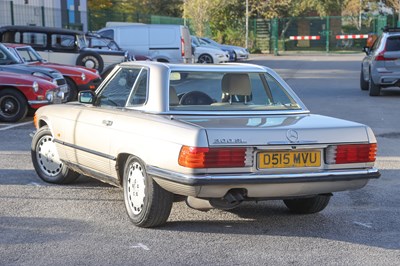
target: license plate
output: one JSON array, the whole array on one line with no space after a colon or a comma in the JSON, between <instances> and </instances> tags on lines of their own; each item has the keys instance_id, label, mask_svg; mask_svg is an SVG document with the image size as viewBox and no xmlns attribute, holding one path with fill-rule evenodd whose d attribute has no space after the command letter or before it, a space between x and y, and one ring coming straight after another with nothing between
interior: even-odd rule
<instances>
[{"instance_id":1,"label":"license plate","mask_svg":"<svg viewBox=\"0 0 400 266\"><path fill-rule=\"evenodd\" d=\"M314 151L284 151L262 152L258 153L258 169L281 168L286 168L309 167L319 167L321 164L321 152L313 150Z\"/></svg>"}]
</instances>

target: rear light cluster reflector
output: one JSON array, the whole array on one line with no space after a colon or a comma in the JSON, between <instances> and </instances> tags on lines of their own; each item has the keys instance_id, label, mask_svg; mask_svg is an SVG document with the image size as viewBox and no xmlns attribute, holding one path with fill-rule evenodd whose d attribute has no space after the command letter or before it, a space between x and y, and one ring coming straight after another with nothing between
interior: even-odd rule
<instances>
[{"instance_id":1,"label":"rear light cluster reflector","mask_svg":"<svg viewBox=\"0 0 400 266\"><path fill-rule=\"evenodd\" d=\"M181 38L181 56L184 57L185 55L185 42L183 38Z\"/></svg>"},{"instance_id":2,"label":"rear light cluster reflector","mask_svg":"<svg viewBox=\"0 0 400 266\"><path fill-rule=\"evenodd\" d=\"M326 150L325 158L327 164L336 164L359 163L364 163L373 162L376 160L377 146L376 142L371 144L351 144L345 145L329 146Z\"/></svg>"},{"instance_id":3,"label":"rear light cluster reflector","mask_svg":"<svg viewBox=\"0 0 400 266\"><path fill-rule=\"evenodd\" d=\"M251 149L245 148L217 148L195 147L183 146L181 149L178 160L179 165L190 168L222 168L239 167L252 166L252 154Z\"/></svg>"},{"instance_id":4,"label":"rear light cluster reflector","mask_svg":"<svg viewBox=\"0 0 400 266\"><path fill-rule=\"evenodd\" d=\"M375 61L389 61L396 60L396 58L386 58L384 55L384 54L386 51L384 50L379 53L378 54L375 58Z\"/></svg>"}]
</instances>

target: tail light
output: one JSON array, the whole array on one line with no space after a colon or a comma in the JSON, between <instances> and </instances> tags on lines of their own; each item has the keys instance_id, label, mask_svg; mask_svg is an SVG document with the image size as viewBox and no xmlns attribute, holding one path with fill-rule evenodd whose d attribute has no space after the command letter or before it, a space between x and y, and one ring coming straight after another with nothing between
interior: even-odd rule
<instances>
[{"instance_id":1,"label":"tail light","mask_svg":"<svg viewBox=\"0 0 400 266\"><path fill-rule=\"evenodd\" d=\"M353 144L345 145L329 146L326 150L326 164L336 164L359 163L363 163L374 162L376 159L377 146L376 142L371 144Z\"/></svg>"},{"instance_id":2,"label":"tail light","mask_svg":"<svg viewBox=\"0 0 400 266\"><path fill-rule=\"evenodd\" d=\"M389 61L396 60L396 58L386 58L384 55L384 54L386 51L384 50L379 53L378 54L375 58L375 61Z\"/></svg>"},{"instance_id":3,"label":"tail light","mask_svg":"<svg viewBox=\"0 0 400 266\"><path fill-rule=\"evenodd\" d=\"M185 42L183 38L181 38L181 56L184 57L185 55Z\"/></svg>"},{"instance_id":4,"label":"tail light","mask_svg":"<svg viewBox=\"0 0 400 266\"><path fill-rule=\"evenodd\" d=\"M240 167L244 167L248 165L248 160L246 160L247 154L247 148L207 148L193 147L183 146L181 149L178 160L179 165L190 168L219 168Z\"/></svg>"}]
</instances>

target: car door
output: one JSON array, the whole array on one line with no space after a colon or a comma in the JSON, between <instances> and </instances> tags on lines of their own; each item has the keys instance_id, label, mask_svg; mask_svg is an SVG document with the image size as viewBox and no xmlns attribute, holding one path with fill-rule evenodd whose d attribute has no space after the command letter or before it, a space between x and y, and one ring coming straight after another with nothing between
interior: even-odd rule
<instances>
[{"instance_id":1,"label":"car door","mask_svg":"<svg viewBox=\"0 0 400 266\"><path fill-rule=\"evenodd\" d=\"M81 111L76 120L74 144L77 148L76 153L76 163L87 171L93 171L108 176L113 176L111 165L115 164L116 155L110 153L110 146L113 138L118 138L118 132L115 131L115 126L118 125L118 118L127 104L136 80L141 69L127 68L121 68L102 88L98 95L97 99L92 108L86 108Z\"/></svg>"},{"instance_id":2,"label":"car door","mask_svg":"<svg viewBox=\"0 0 400 266\"><path fill-rule=\"evenodd\" d=\"M47 53L47 57L46 59L50 62L66 64L71 65L76 65L76 60L79 54L79 49L75 35L71 35L54 33L49 36L49 41Z\"/></svg>"}]
</instances>

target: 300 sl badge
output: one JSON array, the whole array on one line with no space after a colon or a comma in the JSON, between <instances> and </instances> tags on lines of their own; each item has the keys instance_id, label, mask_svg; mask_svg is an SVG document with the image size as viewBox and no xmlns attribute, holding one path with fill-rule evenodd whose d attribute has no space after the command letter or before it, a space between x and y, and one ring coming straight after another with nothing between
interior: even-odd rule
<instances>
[{"instance_id":1,"label":"300 sl badge","mask_svg":"<svg viewBox=\"0 0 400 266\"><path fill-rule=\"evenodd\" d=\"M241 144L246 143L248 142L244 140L239 138L235 139L230 139L231 138L227 139L214 139L213 144Z\"/></svg>"}]
</instances>

